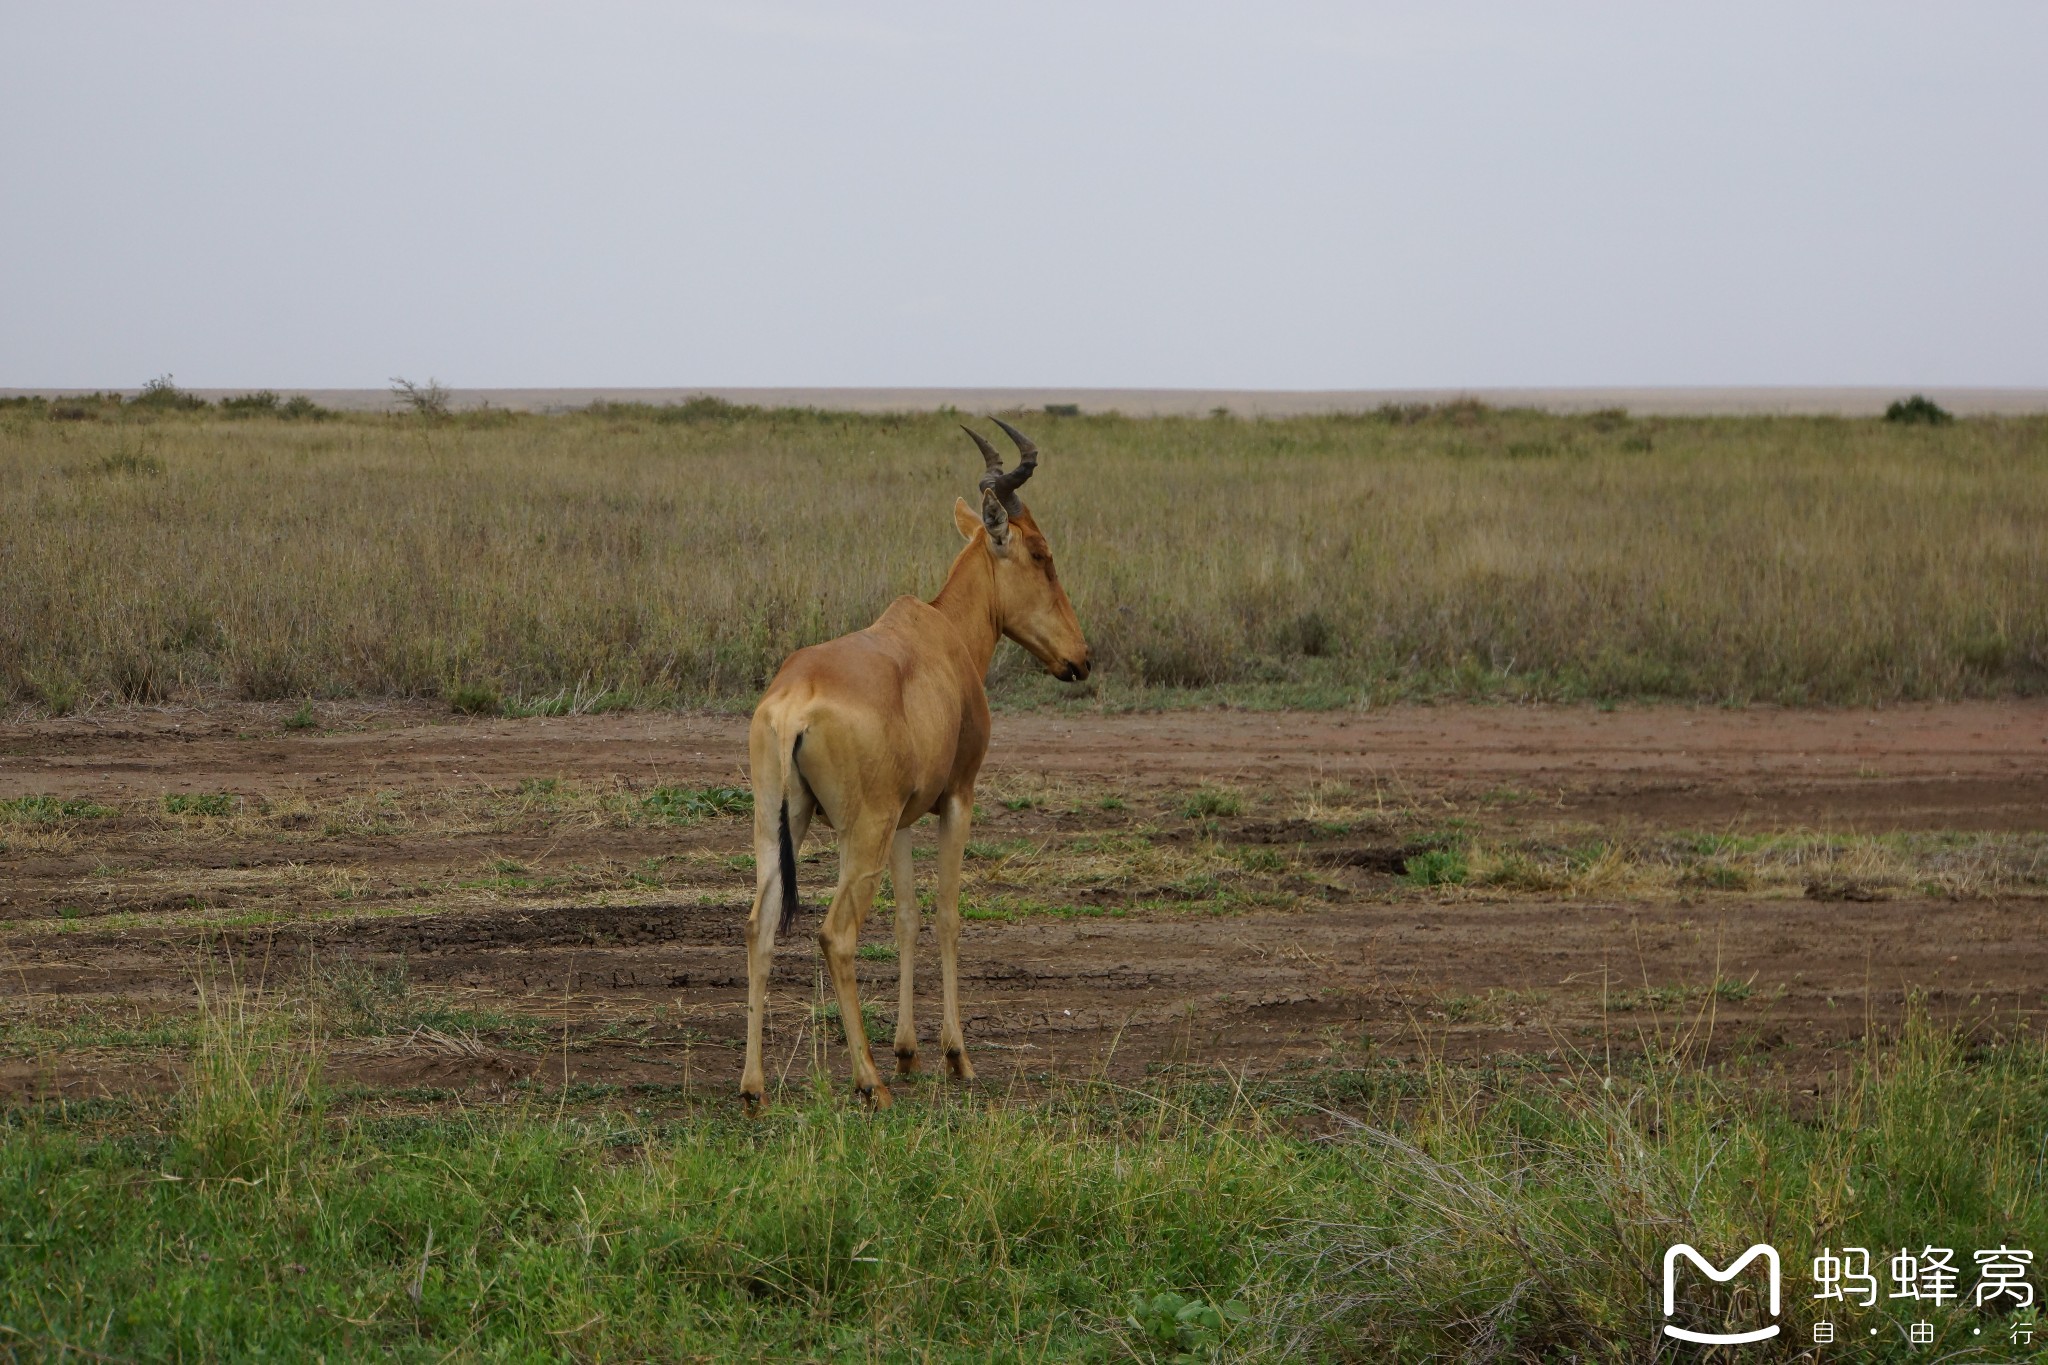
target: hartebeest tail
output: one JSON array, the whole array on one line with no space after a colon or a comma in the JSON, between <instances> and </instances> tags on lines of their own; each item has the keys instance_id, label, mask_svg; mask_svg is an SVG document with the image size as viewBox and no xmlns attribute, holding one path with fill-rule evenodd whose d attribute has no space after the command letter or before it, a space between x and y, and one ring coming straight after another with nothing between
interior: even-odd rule
<instances>
[{"instance_id":1,"label":"hartebeest tail","mask_svg":"<svg viewBox=\"0 0 2048 1365\"><path fill-rule=\"evenodd\" d=\"M1083 681L1091 669L1088 647L1054 567L1049 545L1016 491L1037 469L1039 452L1025 435L997 419L1021 457L1007 473L992 445L969 430L984 459L979 513L956 499L954 521L966 541L935 600L900 597L866 630L797 651L785 661L754 713L748 739L755 799L756 896L748 927L748 1019L742 1094L751 1106L764 1098L763 1038L767 988L776 933L797 915L796 856L814 815L839 832L839 881L819 935L852 1059L856 1088L879 1106L891 1102L868 1048L854 972L859 931L887 870L895 898L899 991L895 1041L899 1075L917 1069L912 983L920 914L913 888L909 827L928 813L938 817L936 924L944 996L940 1043L952 1076L973 1078L958 1014L959 891L975 783L990 737L984 682L997 642L1007 635L1064 681Z\"/></svg>"},{"instance_id":2,"label":"hartebeest tail","mask_svg":"<svg viewBox=\"0 0 2048 1365\"><path fill-rule=\"evenodd\" d=\"M777 934L787 934L801 909L797 886L797 867L796 842L792 836L790 824L789 795L792 782L803 781L797 766L797 756L802 746L804 736L800 731L791 742L786 760L783 765L781 798L778 804L778 860L781 902Z\"/></svg>"}]
</instances>

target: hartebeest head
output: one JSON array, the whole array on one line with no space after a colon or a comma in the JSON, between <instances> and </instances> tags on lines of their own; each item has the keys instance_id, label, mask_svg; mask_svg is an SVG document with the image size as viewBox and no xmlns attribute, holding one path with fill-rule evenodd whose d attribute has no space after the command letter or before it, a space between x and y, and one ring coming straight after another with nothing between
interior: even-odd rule
<instances>
[{"instance_id":1,"label":"hartebeest head","mask_svg":"<svg viewBox=\"0 0 2048 1365\"><path fill-rule=\"evenodd\" d=\"M1055 677L1068 682L1084 680L1092 670L1090 652L1072 606L1060 582L1046 538L1015 492L1035 472L1039 451L1025 435L999 418L993 419L1017 446L1020 458L1016 467L1005 473L999 453L979 434L963 426L982 454L987 469L980 482L981 506L978 518L963 498L955 503L956 524L970 543L982 535L993 569L996 620L1000 631L1037 657Z\"/></svg>"}]
</instances>

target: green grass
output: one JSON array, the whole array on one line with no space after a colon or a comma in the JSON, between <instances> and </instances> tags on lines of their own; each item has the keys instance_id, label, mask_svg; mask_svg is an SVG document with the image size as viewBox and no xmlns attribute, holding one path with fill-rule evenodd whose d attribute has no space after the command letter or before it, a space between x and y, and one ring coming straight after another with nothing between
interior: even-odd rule
<instances>
[{"instance_id":1,"label":"green grass","mask_svg":"<svg viewBox=\"0 0 2048 1365\"><path fill-rule=\"evenodd\" d=\"M753 796L749 789L731 786L696 788L660 786L641 799L640 808L650 816L676 823L692 823L702 819L736 815L751 815L753 808Z\"/></svg>"},{"instance_id":2,"label":"green grass","mask_svg":"<svg viewBox=\"0 0 2048 1365\"><path fill-rule=\"evenodd\" d=\"M824 1358L839 1353L946 1360L1227 1358L1636 1360L1662 1320L1653 1287L1663 1247L1683 1238L1719 1257L1765 1235L1784 1253L1790 1285L1818 1247L2048 1244L2048 1198L2038 1160L2048 1136L2048 1056L2038 1041L1976 1045L1916 1018L1894 1044L1874 1046L1800 1113L1771 1086L1706 1072L1669 1053L1608 1072L1576 1061L1561 1073L1323 1068L1246 1083L1169 1078L1138 1090L1083 1082L1010 1098L934 1085L879 1116L799 1084L757 1120L658 1086L669 1107L626 1109L644 1087L523 1088L509 1105L384 1116L363 1091L329 1091L292 1028L214 999L187 1080L174 1096L0 1109L0 1351L148 1358ZM1939 1354L1972 1345L1971 1328L1999 1323L1954 1306L1932 1312ZM1787 1336L1805 1340L1815 1304L1787 1289ZM1688 1315L1711 1324L1731 1301L1700 1284ZM1889 1329L1863 1359L1922 1359ZM1864 1315L1872 1326L1904 1321L1888 1303Z\"/></svg>"},{"instance_id":3,"label":"green grass","mask_svg":"<svg viewBox=\"0 0 2048 1365\"><path fill-rule=\"evenodd\" d=\"M233 815L239 803L239 799L227 793L168 793L163 798L163 806L166 813L174 815L194 815L210 817L221 817Z\"/></svg>"},{"instance_id":4,"label":"green grass","mask_svg":"<svg viewBox=\"0 0 2048 1365\"><path fill-rule=\"evenodd\" d=\"M1178 807L1179 813L1185 817L1195 819L1218 817L1235 817L1242 813L1244 806L1242 798L1236 793L1213 788L1201 788L1182 800Z\"/></svg>"},{"instance_id":5,"label":"green grass","mask_svg":"<svg viewBox=\"0 0 2048 1365\"><path fill-rule=\"evenodd\" d=\"M1431 886L1464 884L1469 875L1469 869L1464 853L1454 848L1430 849L1405 860L1405 878L1414 885L1427 887Z\"/></svg>"},{"instance_id":6,"label":"green grass","mask_svg":"<svg viewBox=\"0 0 2048 1365\"><path fill-rule=\"evenodd\" d=\"M494 716L503 713L504 703L497 689L486 684L467 683L454 686L448 692L449 704L455 712L476 716Z\"/></svg>"},{"instance_id":7,"label":"green grass","mask_svg":"<svg viewBox=\"0 0 2048 1365\"><path fill-rule=\"evenodd\" d=\"M118 813L114 808L83 799L42 796L26 796L0 800L0 821L28 824L50 824L65 820L108 818Z\"/></svg>"},{"instance_id":8,"label":"green grass","mask_svg":"<svg viewBox=\"0 0 2048 1365\"><path fill-rule=\"evenodd\" d=\"M1051 682L1019 650L1000 651L992 683L1001 704L1346 706L1400 696L1649 697L1800 703L2033 694L2048 688L2047 419L1967 418L1944 424L1869 419L1557 417L1456 405L1423 413L1244 421L1034 415L1026 425L1047 455L1030 492L1100 666L1080 689ZM957 541L947 510L978 469L950 416L613 407L569 415L348 416L290 422L259 396L232 411L184 402L172 385L137 403L78 399L0 407L0 598L0 694L58 711L102 701L209 697L434 696L478 714L546 714L624 704L744 705L792 648L869 624L896 594L935 592ZM1171 483L1177 515L1157 517L1154 490ZM763 529L802 522L801 538Z\"/></svg>"}]
</instances>

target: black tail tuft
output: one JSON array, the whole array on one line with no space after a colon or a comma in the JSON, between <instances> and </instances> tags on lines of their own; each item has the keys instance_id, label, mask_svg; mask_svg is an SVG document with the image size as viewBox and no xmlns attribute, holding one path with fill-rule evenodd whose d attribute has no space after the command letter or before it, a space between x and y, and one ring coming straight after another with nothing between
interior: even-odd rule
<instances>
[{"instance_id":1,"label":"black tail tuft","mask_svg":"<svg viewBox=\"0 0 2048 1365\"><path fill-rule=\"evenodd\" d=\"M788 933L801 908L797 890L797 865L796 852L790 830L788 796L786 789L782 797L779 815L779 878L782 902L777 935ZM788 781L801 780L796 771L795 759L803 741L800 733L792 746Z\"/></svg>"}]
</instances>

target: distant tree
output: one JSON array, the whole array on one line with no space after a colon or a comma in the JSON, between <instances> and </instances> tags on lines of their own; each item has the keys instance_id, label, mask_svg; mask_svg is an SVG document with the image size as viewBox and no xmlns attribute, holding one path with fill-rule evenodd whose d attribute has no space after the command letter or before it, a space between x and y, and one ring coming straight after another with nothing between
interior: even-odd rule
<instances>
[{"instance_id":1,"label":"distant tree","mask_svg":"<svg viewBox=\"0 0 2048 1365\"><path fill-rule=\"evenodd\" d=\"M422 386L402 377L394 377L391 381L393 395L416 415L431 418L445 417L449 414L450 393L432 377Z\"/></svg>"},{"instance_id":2,"label":"distant tree","mask_svg":"<svg viewBox=\"0 0 2048 1365\"><path fill-rule=\"evenodd\" d=\"M1953 422L1953 415L1923 395L1915 394L1908 398L1892 402L1885 411L1885 421L1904 424L1919 424L1938 425Z\"/></svg>"}]
</instances>

